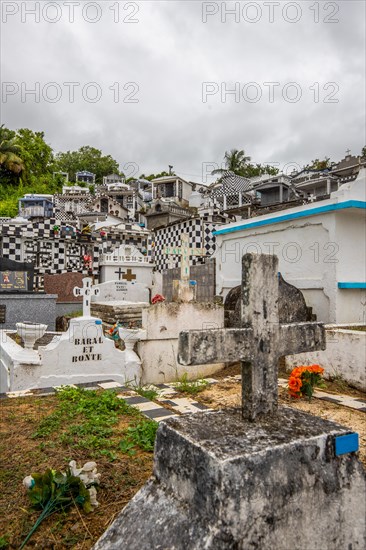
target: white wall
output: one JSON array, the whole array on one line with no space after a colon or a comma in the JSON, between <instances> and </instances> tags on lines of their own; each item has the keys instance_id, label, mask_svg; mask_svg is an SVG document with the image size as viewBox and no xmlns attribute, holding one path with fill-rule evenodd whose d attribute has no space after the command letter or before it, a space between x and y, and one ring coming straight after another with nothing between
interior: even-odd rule
<instances>
[{"instance_id":1,"label":"white wall","mask_svg":"<svg viewBox=\"0 0 366 550\"><path fill-rule=\"evenodd\" d=\"M286 366L287 370L292 370L295 366L315 364L318 364L325 369L324 378L340 377L351 385L366 392L366 331L347 330L339 328L326 329L326 341L327 345L326 350L308 353L304 353L286 357Z\"/></svg>"},{"instance_id":2,"label":"white wall","mask_svg":"<svg viewBox=\"0 0 366 550\"><path fill-rule=\"evenodd\" d=\"M142 383L162 383L176 381L187 373L189 380L210 375L223 368L224 364L182 366L177 361L179 331L197 329L222 328L224 324L224 308L219 305L208 303L160 303L143 310L142 316L142 326L146 331L146 339L137 343L137 351L142 363Z\"/></svg>"},{"instance_id":3,"label":"white wall","mask_svg":"<svg viewBox=\"0 0 366 550\"><path fill-rule=\"evenodd\" d=\"M241 257L248 252L255 252L268 254L273 253L279 257L279 270L286 281L303 291L308 306L313 307L319 321L327 322L334 321L331 311L335 309L335 297L332 291L336 282L336 275L335 264L328 261L331 259L327 245L331 241L334 230L334 214L328 214L321 219L317 216L303 220L288 221L258 228L245 230L218 236L218 247L215 255L216 259L218 288L217 293L225 296L232 287L241 284Z\"/></svg>"}]
</instances>

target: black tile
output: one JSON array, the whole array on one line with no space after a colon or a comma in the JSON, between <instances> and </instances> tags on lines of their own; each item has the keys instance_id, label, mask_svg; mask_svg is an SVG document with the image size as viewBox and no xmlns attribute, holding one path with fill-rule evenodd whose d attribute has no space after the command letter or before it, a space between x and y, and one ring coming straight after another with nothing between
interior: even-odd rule
<instances>
[{"instance_id":1,"label":"black tile","mask_svg":"<svg viewBox=\"0 0 366 550\"><path fill-rule=\"evenodd\" d=\"M7 394L5 393L0 393L0 399L4 399L8 398Z\"/></svg>"},{"instance_id":2,"label":"black tile","mask_svg":"<svg viewBox=\"0 0 366 550\"><path fill-rule=\"evenodd\" d=\"M327 397L320 397L321 400L326 401L337 403L337 404L341 404L343 402L339 399L338 399Z\"/></svg>"},{"instance_id":3,"label":"black tile","mask_svg":"<svg viewBox=\"0 0 366 550\"><path fill-rule=\"evenodd\" d=\"M177 406L177 403L173 402L175 401L167 400L159 400L160 403L168 404L172 406Z\"/></svg>"},{"instance_id":4,"label":"black tile","mask_svg":"<svg viewBox=\"0 0 366 550\"><path fill-rule=\"evenodd\" d=\"M153 419L165 416L172 416L177 414L167 409L161 408L158 409L154 409L146 411L141 411L143 414L151 419Z\"/></svg>"},{"instance_id":5,"label":"black tile","mask_svg":"<svg viewBox=\"0 0 366 550\"><path fill-rule=\"evenodd\" d=\"M204 410L208 409L208 407L207 406L202 404L203 403L195 402L191 404L194 405L197 409Z\"/></svg>"},{"instance_id":6,"label":"black tile","mask_svg":"<svg viewBox=\"0 0 366 550\"><path fill-rule=\"evenodd\" d=\"M123 397L123 398L126 402L126 403L130 405L143 403L147 403L151 402L150 400L145 398L141 396L138 396L134 397Z\"/></svg>"}]
</instances>

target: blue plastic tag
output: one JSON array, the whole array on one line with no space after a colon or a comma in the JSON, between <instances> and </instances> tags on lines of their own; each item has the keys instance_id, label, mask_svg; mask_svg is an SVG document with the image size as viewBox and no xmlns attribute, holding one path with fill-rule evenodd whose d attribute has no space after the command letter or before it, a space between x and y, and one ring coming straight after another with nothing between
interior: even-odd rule
<instances>
[{"instance_id":1,"label":"blue plastic tag","mask_svg":"<svg viewBox=\"0 0 366 550\"><path fill-rule=\"evenodd\" d=\"M353 433L349 434L335 437L335 455L337 456L348 453L358 451L359 447L359 438L358 433Z\"/></svg>"}]
</instances>

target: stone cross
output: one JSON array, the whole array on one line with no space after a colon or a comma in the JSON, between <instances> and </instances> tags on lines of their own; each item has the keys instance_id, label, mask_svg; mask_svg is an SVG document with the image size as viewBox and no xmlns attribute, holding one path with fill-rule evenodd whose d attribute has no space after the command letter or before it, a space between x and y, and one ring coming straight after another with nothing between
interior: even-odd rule
<instances>
[{"instance_id":1,"label":"stone cross","mask_svg":"<svg viewBox=\"0 0 366 550\"><path fill-rule=\"evenodd\" d=\"M170 255L176 255L181 257L181 281L187 282L190 278L190 269L189 260L190 256L204 256L207 254L203 248L189 248L189 238L187 234L181 234L181 247L165 247L164 253Z\"/></svg>"},{"instance_id":2,"label":"stone cross","mask_svg":"<svg viewBox=\"0 0 366 550\"><path fill-rule=\"evenodd\" d=\"M92 278L83 278L82 284L83 282L83 288L74 287L73 292L74 296L83 296L83 317L90 317L91 315L90 309L91 303L91 296L93 295L97 296L100 292L100 288L92 287Z\"/></svg>"},{"instance_id":3,"label":"stone cross","mask_svg":"<svg viewBox=\"0 0 366 550\"><path fill-rule=\"evenodd\" d=\"M320 323L304 323L280 324L278 308L279 283L278 276L278 258L273 255L255 254L249 253L242 257L242 285L241 328L183 331L179 337L178 362L185 365L205 364L223 362L241 361L242 373L242 410L243 418L254 421L258 416L275 413L278 400L278 360L282 356L317 350L325 348L325 332L324 325Z\"/></svg>"}]
</instances>

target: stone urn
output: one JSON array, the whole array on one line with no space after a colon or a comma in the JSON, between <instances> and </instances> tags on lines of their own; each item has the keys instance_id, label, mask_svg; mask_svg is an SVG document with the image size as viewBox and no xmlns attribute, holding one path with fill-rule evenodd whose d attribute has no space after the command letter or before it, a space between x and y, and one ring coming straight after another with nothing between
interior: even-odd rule
<instances>
[{"instance_id":1,"label":"stone urn","mask_svg":"<svg viewBox=\"0 0 366 550\"><path fill-rule=\"evenodd\" d=\"M119 329L119 337L123 340L125 344L126 350L133 351L135 343L140 340L146 339L146 330L138 328L134 329L130 329L121 327Z\"/></svg>"},{"instance_id":2,"label":"stone urn","mask_svg":"<svg viewBox=\"0 0 366 550\"><path fill-rule=\"evenodd\" d=\"M24 348L29 350L33 349L34 345L37 340L43 336L47 329L47 325L38 323L20 322L16 324L18 334L22 339L24 343Z\"/></svg>"}]
</instances>

